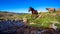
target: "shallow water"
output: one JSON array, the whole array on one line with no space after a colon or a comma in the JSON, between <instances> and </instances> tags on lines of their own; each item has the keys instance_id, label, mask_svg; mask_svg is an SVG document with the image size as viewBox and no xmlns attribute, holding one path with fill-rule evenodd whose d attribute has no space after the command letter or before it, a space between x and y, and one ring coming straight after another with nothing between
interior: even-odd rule
<instances>
[{"instance_id":1,"label":"shallow water","mask_svg":"<svg viewBox=\"0 0 60 34\"><path fill-rule=\"evenodd\" d=\"M0 21L0 34L41 34L47 31L47 30L42 29L44 30L38 29L33 28L32 30L31 26L25 26L25 25L22 20L12 20L14 21L8 20L6 21L5 19L4 21ZM31 31L30 32L30 30L31 30ZM52 31L53 31L53 30L52 29ZM46 32L46 34L47 34L47 33ZM51 33L50 32L50 34L51 34Z\"/></svg>"},{"instance_id":2,"label":"shallow water","mask_svg":"<svg viewBox=\"0 0 60 34\"><path fill-rule=\"evenodd\" d=\"M0 21L0 34L6 34L13 33L17 31L17 29L25 27L24 26L24 25L23 21L16 21L18 20L14 21L10 21L12 20L7 21L3 20L5 21Z\"/></svg>"}]
</instances>

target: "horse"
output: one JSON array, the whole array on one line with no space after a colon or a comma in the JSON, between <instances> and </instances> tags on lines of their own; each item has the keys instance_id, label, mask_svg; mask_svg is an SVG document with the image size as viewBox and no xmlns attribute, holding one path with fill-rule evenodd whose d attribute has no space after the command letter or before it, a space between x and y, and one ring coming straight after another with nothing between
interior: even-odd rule
<instances>
[{"instance_id":1,"label":"horse","mask_svg":"<svg viewBox=\"0 0 60 34\"><path fill-rule=\"evenodd\" d=\"M32 15L30 16L35 17L37 18L38 17L38 13L37 10L33 9L35 8L29 7L29 11L28 9L29 13L31 10L32 14Z\"/></svg>"},{"instance_id":2,"label":"horse","mask_svg":"<svg viewBox=\"0 0 60 34\"><path fill-rule=\"evenodd\" d=\"M46 8L46 10L47 10L51 13L55 12L56 11L55 8Z\"/></svg>"}]
</instances>

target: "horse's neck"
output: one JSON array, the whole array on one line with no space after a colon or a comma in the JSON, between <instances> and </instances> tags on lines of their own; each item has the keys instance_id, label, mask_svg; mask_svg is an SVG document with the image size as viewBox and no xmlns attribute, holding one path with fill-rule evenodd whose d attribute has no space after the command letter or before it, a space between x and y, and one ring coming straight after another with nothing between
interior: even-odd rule
<instances>
[{"instance_id":1,"label":"horse's neck","mask_svg":"<svg viewBox=\"0 0 60 34\"><path fill-rule=\"evenodd\" d=\"M37 11L35 10L31 10L32 14L37 14Z\"/></svg>"},{"instance_id":2,"label":"horse's neck","mask_svg":"<svg viewBox=\"0 0 60 34\"><path fill-rule=\"evenodd\" d=\"M34 12L36 11L32 11L32 15Z\"/></svg>"}]
</instances>

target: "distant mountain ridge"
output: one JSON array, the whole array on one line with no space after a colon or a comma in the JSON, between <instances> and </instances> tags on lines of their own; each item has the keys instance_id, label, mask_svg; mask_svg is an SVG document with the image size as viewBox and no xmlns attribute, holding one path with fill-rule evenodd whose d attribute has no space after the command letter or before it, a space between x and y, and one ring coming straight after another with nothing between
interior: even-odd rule
<instances>
[{"instance_id":1,"label":"distant mountain ridge","mask_svg":"<svg viewBox=\"0 0 60 34\"><path fill-rule=\"evenodd\" d=\"M17 13L5 11L0 11L0 19L14 19L18 18L19 19L21 15L27 14L29 13Z\"/></svg>"},{"instance_id":2,"label":"distant mountain ridge","mask_svg":"<svg viewBox=\"0 0 60 34\"><path fill-rule=\"evenodd\" d=\"M17 13L5 11L0 11L0 13L7 13L18 14L30 14L28 13Z\"/></svg>"}]
</instances>

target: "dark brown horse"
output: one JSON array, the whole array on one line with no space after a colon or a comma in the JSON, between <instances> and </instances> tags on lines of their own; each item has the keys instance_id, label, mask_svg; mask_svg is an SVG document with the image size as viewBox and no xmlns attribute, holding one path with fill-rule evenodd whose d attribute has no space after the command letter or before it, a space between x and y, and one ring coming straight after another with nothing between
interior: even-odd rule
<instances>
[{"instance_id":1,"label":"dark brown horse","mask_svg":"<svg viewBox=\"0 0 60 34\"><path fill-rule=\"evenodd\" d=\"M37 10L33 9L35 8L29 7L29 13L31 11L32 12L32 16L38 17L38 13Z\"/></svg>"}]
</instances>

